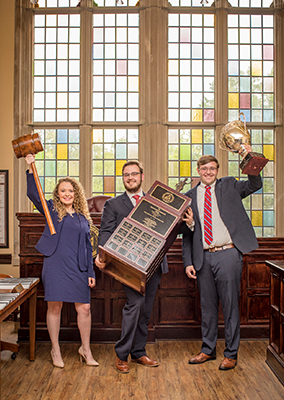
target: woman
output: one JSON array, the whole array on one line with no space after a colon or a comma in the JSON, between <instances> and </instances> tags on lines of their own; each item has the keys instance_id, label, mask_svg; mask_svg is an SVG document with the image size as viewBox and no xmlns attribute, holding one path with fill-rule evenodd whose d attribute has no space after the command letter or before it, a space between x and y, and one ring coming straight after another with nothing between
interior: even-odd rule
<instances>
[{"instance_id":1,"label":"woman","mask_svg":"<svg viewBox=\"0 0 284 400\"><path fill-rule=\"evenodd\" d=\"M47 223L43 234L35 248L44 255L42 277L47 305L47 326L52 346L51 355L54 367L64 368L64 363L60 351L59 336L61 313L63 302L74 302L77 313L77 321L82 343L79 349L80 361L85 360L87 366L99 366L93 358L90 347L91 316L90 309L90 288L94 287L96 283L93 268L92 249L90 241L90 227L92 223L83 189L80 183L74 179L67 177L59 180L53 192L53 199L46 202L56 231L56 235L51 235ZM34 155L29 154L25 159L30 168L27 172L27 195L39 211L44 214L32 172L31 165L35 160Z\"/></svg>"}]
</instances>

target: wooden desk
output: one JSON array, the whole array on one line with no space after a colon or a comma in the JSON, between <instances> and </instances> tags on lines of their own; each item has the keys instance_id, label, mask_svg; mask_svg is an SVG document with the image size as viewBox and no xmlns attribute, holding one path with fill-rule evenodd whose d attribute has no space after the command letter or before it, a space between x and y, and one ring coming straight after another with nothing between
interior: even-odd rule
<instances>
[{"instance_id":1,"label":"wooden desk","mask_svg":"<svg viewBox=\"0 0 284 400\"><path fill-rule=\"evenodd\" d=\"M37 286L39 282L38 278L28 289L24 289L17 297L14 301L10 302L4 309L0 311L0 323L6 318L17 308L29 298L29 330L30 352L30 361L35 361L35 339L36 317L36 313L37 291ZM0 332L1 335L1 329Z\"/></svg>"},{"instance_id":2,"label":"wooden desk","mask_svg":"<svg viewBox=\"0 0 284 400\"><path fill-rule=\"evenodd\" d=\"M266 362L283 385L284 385L284 261L267 261L266 263L270 268L270 325L269 344L267 348L267 357Z\"/></svg>"}]
</instances>

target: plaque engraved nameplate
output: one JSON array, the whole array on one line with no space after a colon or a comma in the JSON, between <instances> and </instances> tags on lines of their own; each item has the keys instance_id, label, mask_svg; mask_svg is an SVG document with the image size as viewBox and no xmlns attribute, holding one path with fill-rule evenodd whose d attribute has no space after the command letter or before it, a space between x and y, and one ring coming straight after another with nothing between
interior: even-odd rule
<instances>
[{"instance_id":1,"label":"plaque engraved nameplate","mask_svg":"<svg viewBox=\"0 0 284 400\"><path fill-rule=\"evenodd\" d=\"M100 258L106 263L106 267L102 270L122 283L136 290L144 295L146 284L160 265L167 251L174 241L182 223L183 214L190 204L191 199L158 181L155 181L151 188L116 229L105 244L104 246L99 246L99 252Z\"/></svg>"}]
</instances>

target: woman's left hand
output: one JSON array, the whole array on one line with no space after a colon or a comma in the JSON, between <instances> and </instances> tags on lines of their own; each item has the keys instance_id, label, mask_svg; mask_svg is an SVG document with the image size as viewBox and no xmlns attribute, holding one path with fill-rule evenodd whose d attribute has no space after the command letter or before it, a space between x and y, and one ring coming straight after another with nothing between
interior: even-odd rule
<instances>
[{"instance_id":1,"label":"woman's left hand","mask_svg":"<svg viewBox=\"0 0 284 400\"><path fill-rule=\"evenodd\" d=\"M88 283L89 287L93 288L94 286L95 288L96 282L95 278L91 277L88 278Z\"/></svg>"}]
</instances>

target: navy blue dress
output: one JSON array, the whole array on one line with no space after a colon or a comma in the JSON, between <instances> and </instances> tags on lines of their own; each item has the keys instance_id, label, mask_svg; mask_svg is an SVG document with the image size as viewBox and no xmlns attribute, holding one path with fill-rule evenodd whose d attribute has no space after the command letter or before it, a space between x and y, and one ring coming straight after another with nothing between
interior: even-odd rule
<instances>
[{"instance_id":1,"label":"navy blue dress","mask_svg":"<svg viewBox=\"0 0 284 400\"><path fill-rule=\"evenodd\" d=\"M76 302L83 303L90 303L90 288L88 285L88 271L83 272L79 269L78 256L79 237L81 226L78 215L75 213L71 215L69 214L63 218L62 224L63 223L59 240L56 250L51 256L44 258L42 277L45 293L45 300L48 301Z\"/></svg>"}]
</instances>

